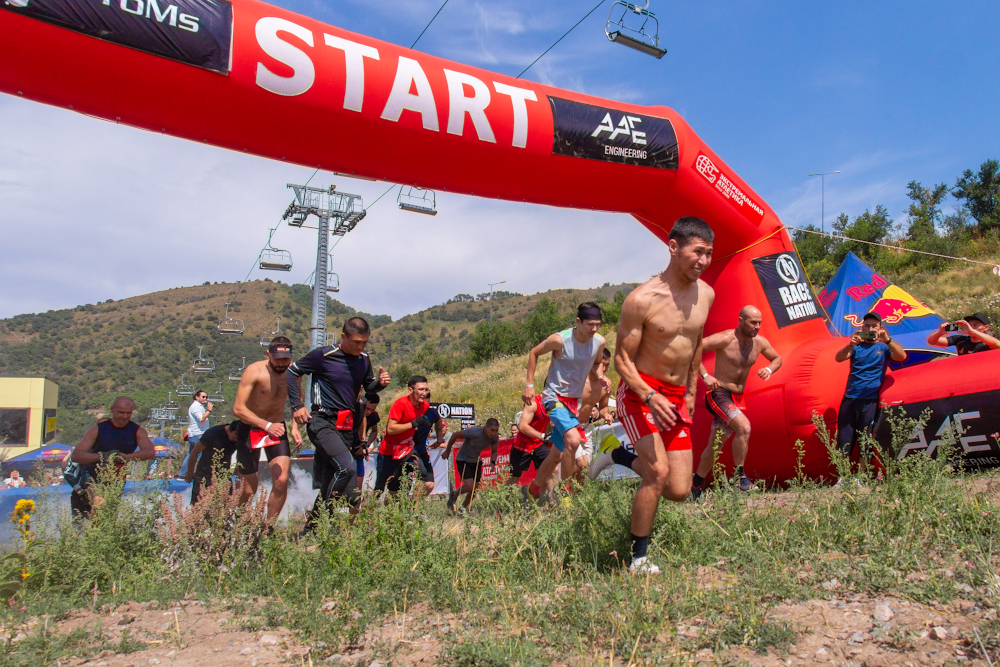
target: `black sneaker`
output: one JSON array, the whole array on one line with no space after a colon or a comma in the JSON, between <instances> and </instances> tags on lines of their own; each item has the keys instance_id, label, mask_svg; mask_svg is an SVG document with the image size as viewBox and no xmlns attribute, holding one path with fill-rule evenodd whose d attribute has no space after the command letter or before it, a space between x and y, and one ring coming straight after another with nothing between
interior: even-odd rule
<instances>
[{"instance_id":1,"label":"black sneaker","mask_svg":"<svg viewBox=\"0 0 1000 667\"><path fill-rule=\"evenodd\" d=\"M702 495L708 486L704 485L698 486L692 485L689 497L692 502L699 502Z\"/></svg>"}]
</instances>

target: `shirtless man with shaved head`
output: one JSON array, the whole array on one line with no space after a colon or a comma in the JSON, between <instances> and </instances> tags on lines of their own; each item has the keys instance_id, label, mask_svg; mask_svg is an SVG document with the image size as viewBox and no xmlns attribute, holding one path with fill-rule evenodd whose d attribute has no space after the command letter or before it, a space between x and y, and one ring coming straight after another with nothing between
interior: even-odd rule
<instances>
[{"instance_id":1,"label":"shirtless man with shaved head","mask_svg":"<svg viewBox=\"0 0 1000 667\"><path fill-rule=\"evenodd\" d=\"M706 407L714 416L709 439L693 478L691 498L697 500L705 488L705 478L710 472L714 459L714 450L721 447L732 433L733 437L732 450L739 490L747 493L757 488L745 475L744 468L751 428L749 420L744 412L743 394L748 376L759 355L763 355L770 363L758 371L758 376L765 381L782 366L782 359L765 338L758 334L763 320L760 310L750 304L740 310L737 328L715 333L703 340L703 352L716 352L714 375L708 373L702 363L699 371L708 389L705 398Z\"/></svg>"}]
</instances>

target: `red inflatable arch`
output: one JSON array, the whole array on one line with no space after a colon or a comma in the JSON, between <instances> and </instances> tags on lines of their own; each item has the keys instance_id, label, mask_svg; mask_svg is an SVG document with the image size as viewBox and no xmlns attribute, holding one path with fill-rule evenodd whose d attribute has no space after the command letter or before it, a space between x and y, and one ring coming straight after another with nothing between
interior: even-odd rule
<instances>
[{"instance_id":1,"label":"red inflatable arch","mask_svg":"<svg viewBox=\"0 0 1000 667\"><path fill-rule=\"evenodd\" d=\"M813 476L829 473L829 460L811 425L814 411L833 425L849 367L833 360L844 339L830 336L783 225L767 204L668 107L642 107L587 96L485 71L359 35L253 0L21 0L0 3L0 91L117 122L265 157L386 181L484 197L631 214L664 242L674 219L691 214L707 220L716 231L715 258L705 278L715 286L717 297L705 333L734 326L738 309L752 302L766 314L763 331L785 359L784 367L766 383L751 374L746 399L753 428L747 470L756 478L784 480L795 475L795 440L806 442L805 470ZM984 466L997 462L997 442L984 436L997 431L1000 374L990 370L1000 353L987 353L893 372L884 399L916 409L929 405L938 412L911 449L929 448L963 407L967 456ZM707 439L708 416L703 408L696 413L696 457Z\"/></svg>"}]
</instances>

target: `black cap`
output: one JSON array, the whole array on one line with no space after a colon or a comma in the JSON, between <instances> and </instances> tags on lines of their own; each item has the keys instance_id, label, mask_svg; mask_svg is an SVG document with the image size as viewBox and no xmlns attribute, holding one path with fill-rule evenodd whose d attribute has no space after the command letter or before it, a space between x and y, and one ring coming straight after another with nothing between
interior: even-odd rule
<instances>
[{"instance_id":1,"label":"black cap","mask_svg":"<svg viewBox=\"0 0 1000 667\"><path fill-rule=\"evenodd\" d=\"M289 344L285 344L273 342L268 346L268 350L273 358L292 358L292 346Z\"/></svg>"},{"instance_id":2,"label":"black cap","mask_svg":"<svg viewBox=\"0 0 1000 667\"><path fill-rule=\"evenodd\" d=\"M862 321L869 319L874 319L880 323L881 323L882 319L881 315L876 312L868 312L862 319Z\"/></svg>"},{"instance_id":3,"label":"black cap","mask_svg":"<svg viewBox=\"0 0 1000 667\"><path fill-rule=\"evenodd\" d=\"M990 325L991 323L990 318L984 313L980 312L976 312L969 315L963 318L966 321L974 319L979 321L986 325Z\"/></svg>"}]
</instances>

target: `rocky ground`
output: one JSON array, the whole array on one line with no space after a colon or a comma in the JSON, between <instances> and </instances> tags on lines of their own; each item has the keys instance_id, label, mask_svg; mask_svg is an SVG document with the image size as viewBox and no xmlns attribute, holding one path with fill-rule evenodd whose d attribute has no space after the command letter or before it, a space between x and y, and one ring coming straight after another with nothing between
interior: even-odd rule
<instances>
[{"instance_id":1,"label":"rocky ground","mask_svg":"<svg viewBox=\"0 0 1000 667\"><path fill-rule=\"evenodd\" d=\"M232 621L232 613L213 609L197 601L184 601L164 610L148 604L127 603L110 612L74 611L58 622L32 621L31 632L43 623L60 634L81 629L114 645L129 645L127 654L109 650L87 657L67 656L57 662L62 666L127 667L150 665L181 667L210 664L216 667L232 665L346 665L372 667L379 665L418 666L443 664L445 648L467 629L462 620L454 614L438 614L419 606L373 627L359 643L331 656L327 647L304 644L285 628L250 633ZM956 600L946 606L927 606L902 597L878 597L830 594L829 599L783 604L773 608L769 620L785 622L798 632L789 650L758 652L741 646L718 653L698 646L713 629L696 617L657 639L670 654L691 656L692 665L748 664L775 667L782 665L842 665L850 667L977 665L989 666L983 650L988 651L995 665L1000 657L1000 638L984 629L998 627L996 608L983 609L974 600ZM644 652L641 645L633 656L590 655L568 656L565 665L642 665Z\"/></svg>"}]
</instances>

